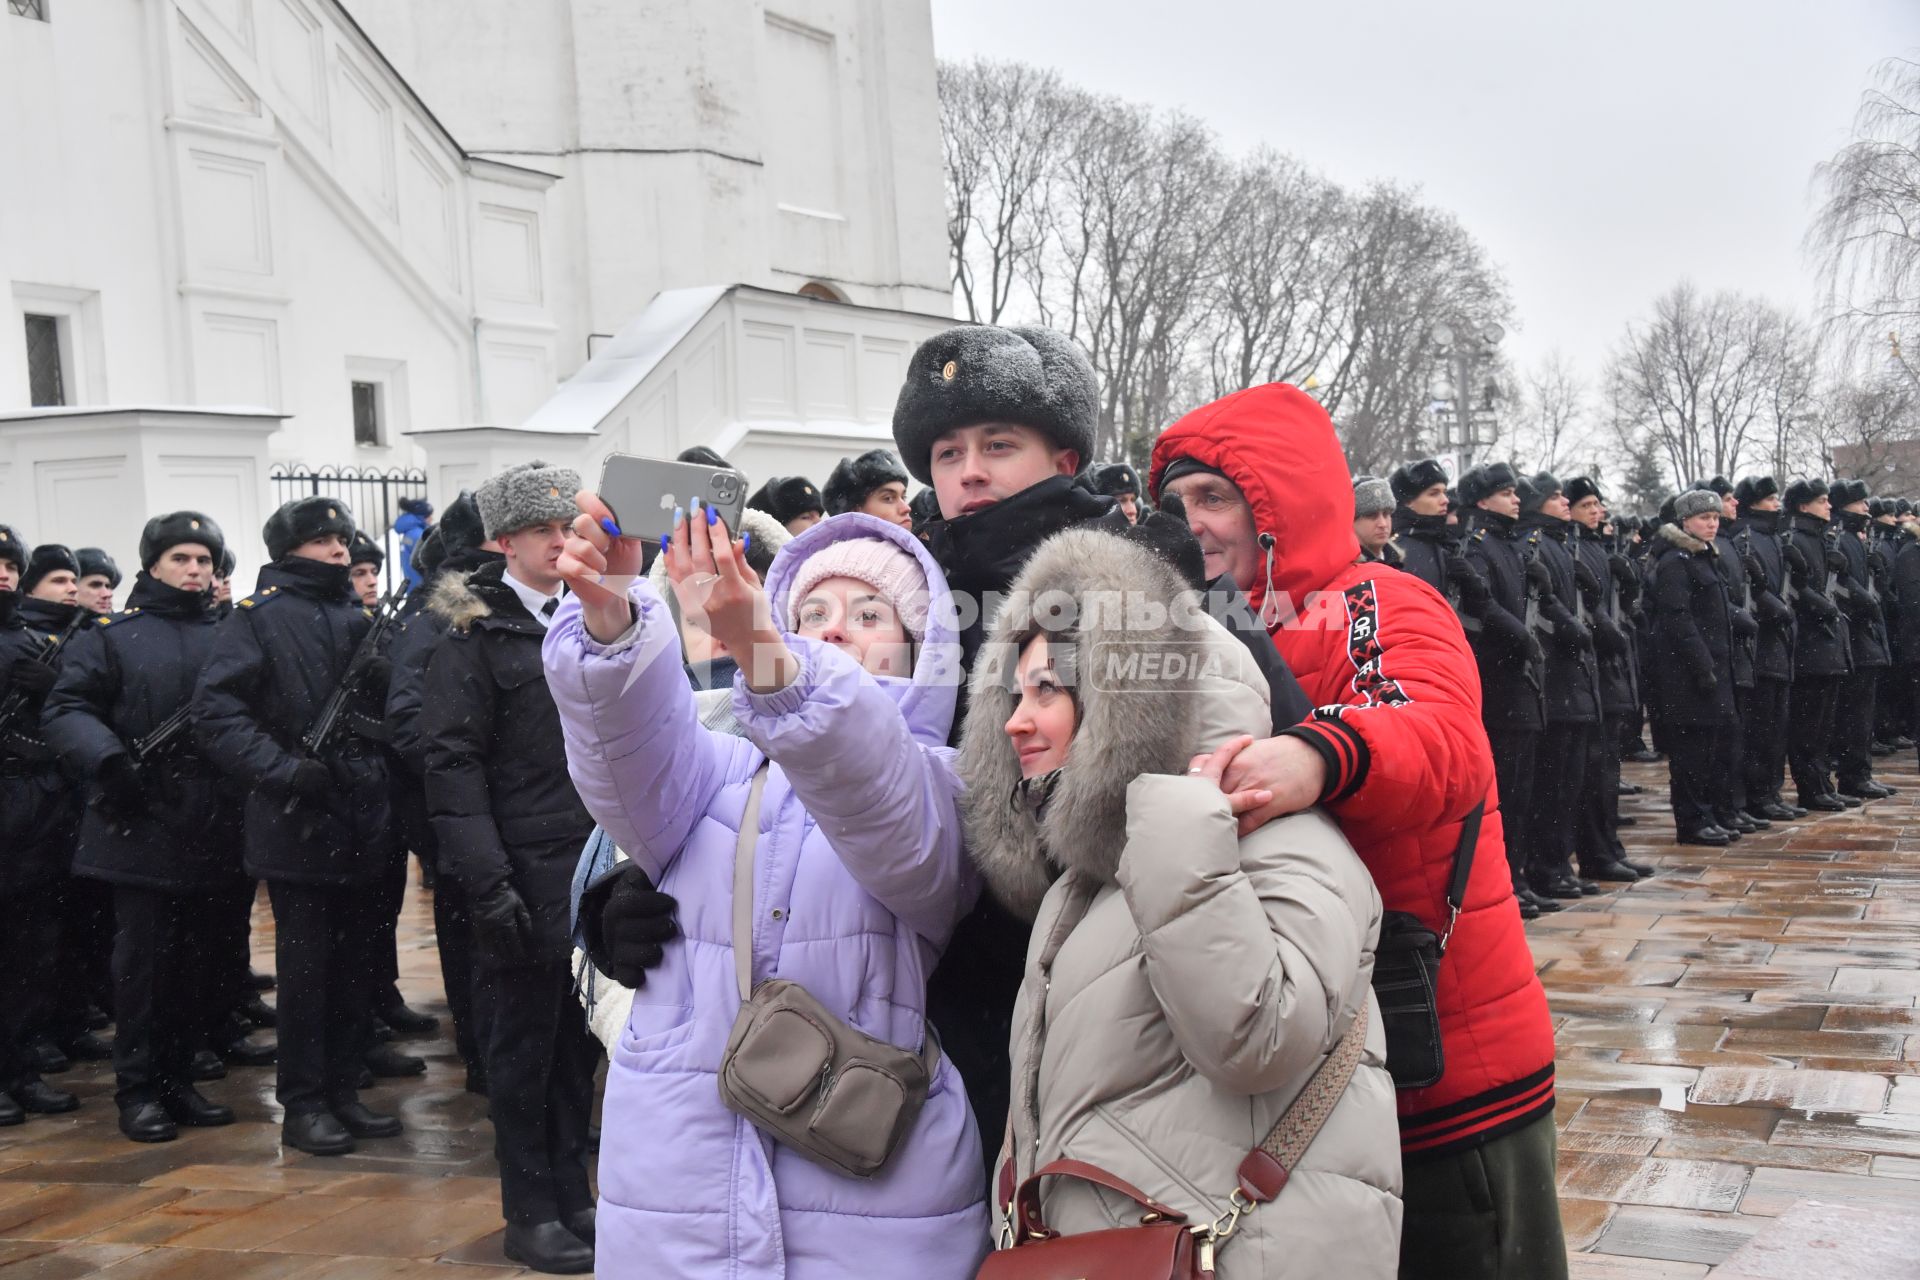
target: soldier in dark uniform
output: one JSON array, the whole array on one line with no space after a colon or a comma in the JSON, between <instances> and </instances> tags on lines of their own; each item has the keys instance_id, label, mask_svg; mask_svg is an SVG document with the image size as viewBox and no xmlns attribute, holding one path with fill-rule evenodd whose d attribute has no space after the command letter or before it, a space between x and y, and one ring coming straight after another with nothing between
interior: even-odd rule
<instances>
[{"instance_id":1,"label":"soldier in dark uniform","mask_svg":"<svg viewBox=\"0 0 1920 1280\"><path fill-rule=\"evenodd\" d=\"M569 917L572 872L593 824L569 777L559 716L545 681L540 650L563 592L556 566L574 515L580 479L576 472L535 462L511 469L481 485L476 495L488 537L507 558L466 575L442 575L429 604L450 628L430 654L420 729L427 743L426 799L446 869L473 906L476 979L491 1019L485 1052L509 1257L544 1271L583 1272L593 1265L594 1213L586 1166L589 1117L598 1047L571 992Z\"/></svg>"},{"instance_id":2,"label":"soldier in dark uniform","mask_svg":"<svg viewBox=\"0 0 1920 1280\"><path fill-rule=\"evenodd\" d=\"M1716 475L1699 487L1714 494L1721 506L1718 530L1715 536L1713 563L1726 588L1731 610L1731 673L1737 706L1750 696L1756 681L1755 664L1759 626L1752 603L1748 577L1732 537L1738 528L1739 505L1731 482ZM1737 714L1714 736L1718 759L1712 773L1718 787L1715 800L1715 825L1735 835L1747 835L1771 826L1770 819L1747 812L1750 802L1745 785L1745 752L1743 726Z\"/></svg>"},{"instance_id":3,"label":"soldier in dark uniform","mask_svg":"<svg viewBox=\"0 0 1920 1280\"><path fill-rule=\"evenodd\" d=\"M1896 671L1902 698L1903 716L1895 726L1898 736L1911 743L1916 727L1912 717L1920 706L1920 522L1915 521L1910 503L1901 498L1896 532L1889 545L1892 561L1890 584L1885 600L1890 635L1894 640Z\"/></svg>"},{"instance_id":4,"label":"soldier in dark uniform","mask_svg":"<svg viewBox=\"0 0 1920 1280\"><path fill-rule=\"evenodd\" d=\"M1138 524L1142 513L1140 500L1143 489L1136 470L1126 463L1113 463L1093 467L1090 472L1092 487L1096 493L1113 497L1118 508L1131 524Z\"/></svg>"},{"instance_id":5,"label":"soldier in dark uniform","mask_svg":"<svg viewBox=\"0 0 1920 1280\"><path fill-rule=\"evenodd\" d=\"M1623 721L1637 714L1638 698L1630 634L1620 599L1612 553L1603 526L1607 515L1604 496L1590 477L1574 477L1564 488L1573 522L1569 548L1576 558L1579 583L1592 623L1598 667L1601 720L1587 741L1585 802L1575 820L1575 848L1581 877L1595 881L1632 882L1653 871L1628 861L1618 836L1620 781L1619 743Z\"/></svg>"},{"instance_id":6,"label":"soldier in dark uniform","mask_svg":"<svg viewBox=\"0 0 1920 1280\"><path fill-rule=\"evenodd\" d=\"M120 1129L135 1142L171 1141L178 1125L214 1126L232 1123L234 1111L208 1101L192 1086L191 1057L209 1032L208 1014L225 996L214 938L199 925L206 894L239 881L239 808L195 748L185 716L217 626L207 588L224 541L216 522L198 512L184 511L149 519L140 540L141 571L123 611L77 635L42 714L45 734L73 774L91 779L92 799L83 816L74 867L77 877L110 887L116 931L111 948L116 1034L113 1047Z\"/></svg>"},{"instance_id":7,"label":"soldier in dark uniform","mask_svg":"<svg viewBox=\"0 0 1920 1280\"><path fill-rule=\"evenodd\" d=\"M1881 672L1891 664L1886 627L1868 556L1866 537L1870 522L1867 488L1862 480L1836 480L1829 492L1837 533L1834 542L1844 562L1838 574L1836 596L1848 619L1852 668L1842 683L1834 717L1831 752L1840 796L1864 801L1894 795L1895 789L1873 780L1871 745L1875 722L1875 699Z\"/></svg>"},{"instance_id":8,"label":"soldier in dark uniform","mask_svg":"<svg viewBox=\"0 0 1920 1280\"><path fill-rule=\"evenodd\" d=\"M1538 530L1537 559L1549 573L1551 596L1541 602L1547 623L1545 691L1547 728L1540 741L1528 827L1527 875L1534 892L1546 896L1571 899L1599 891L1597 884L1573 876L1574 825L1587 787L1587 739L1598 731L1600 716L1597 665L1592 629L1578 616L1588 610L1572 552L1570 506L1558 479L1545 471L1519 481L1523 527Z\"/></svg>"},{"instance_id":9,"label":"soldier in dark uniform","mask_svg":"<svg viewBox=\"0 0 1920 1280\"><path fill-rule=\"evenodd\" d=\"M1676 497L1673 521L1659 530L1666 546L1657 551L1650 595L1654 613L1652 682L1670 762L1670 791L1678 843L1722 847L1738 837L1717 825L1717 803L1722 786L1715 776L1721 757L1715 740L1733 721L1735 713L1732 673L1733 613L1714 547L1722 510L1720 497L1707 489L1691 489Z\"/></svg>"},{"instance_id":10,"label":"soldier in dark uniform","mask_svg":"<svg viewBox=\"0 0 1920 1280\"><path fill-rule=\"evenodd\" d=\"M1461 528L1448 522L1452 507L1445 470L1438 461L1430 458L1397 467L1387 479L1395 504L1391 531L1402 558L1400 568L1420 578L1460 607L1462 584Z\"/></svg>"},{"instance_id":11,"label":"soldier in dark uniform","mask_svg":"<svg viewBox=\"0 0 1920 1280\"><path fill-rule=\"evenodd\" d=\"M349 548L350 580L351 595L364 606L371 608L378 604L381 598L381 572L386 556L385 550L362 530L356 529L352 543Z\"/></svg>"},{"instance_id":12,"label":"soldier in dark uniform","mask_svg":"<svg viewBox=\"0 0 1920 1280\"><path fill-rule=\"evenodd\" d=\"M1753 476L1742 479L1734 490L1740 513L1732 537L1734 552L1746 576L1758 630L1753 655L1754 682L1739 703L1744 755L1742 770L1748 814L1774 821L1789 821L1806 816L1806 810L1786 803L1781 792L1787 752L1789 699L1793 680L1795 613L1790 604L1779 487L1773 476Z\"/></svg>"},{"instance_id":13,"label":"soldier in dark uniform","mask_svg":"<svg viewBox=\"0 0 1920 1280\"><path fill-rule=\"evenodd\" d=\"M1797 805L1812 811L1838 812L1850 807L1832 790L1830 746L1840 685L1853 666L1847 618L1834 599L1834 562L1846 563L1830 542L1830 495L1825 481L1799 480L1789 485L1784 500L1791 517L1783 546L1796 621L1793 679L1789 704L1788 766L1797 790Z\"/></svg>"},{"instance_id":14,"label":"soldier in dark uniform","mask_svg":"<svg viewBox=\"0 0 1920 1280\"><path fill-rule=\"evenodd\" d=\"M1887 756L1913 743L1905 737L1905 727L1910 720L1899 635L1892 616L1892 567L1903 535L1897 514L1897 499L1875 497L1868 502L1872 519L1866 544L1870 573L1881 608L1886 632L1889 666L1882 669L1877 683L1872 755Z\"/></svg>"},{"instance_id":15,"label":"soldier in dark uniform","mask_svg":"<svg viewBox=\"0 0 1920 1280\"><path fill-rule=\"evenodd\" d=\"M220 561L216 566L210 592L213 602L213 611L217 620L224 620L233 610L231 579L237 567L237 558L230 547L223 551Z\"/></svg>"},{"instance_id":16,"label":"soldier in dark uniform","mask_svg":"<svg viewBox=\"0 0 1920 1280\"><path fill-rule=\"evenodd\" d=\"M278 1098L285 1110L283 1142L314 1155L335 1155L354 1150L355 1139L397 1135L399 1119L370 1111L357 1096L377 958L378 910L372 886L390 862L394 848L384 753L349 730L338 731L322 756L310 755L302 741L344 678L374 620L349 594L348 548L355 528L350 508L336 498L318 496L285 503L262 529L272 563L262 570L258 587L220 627L194 699L195 734L206 756L245 789L245 868L268 885L276 924L279 1040ZM386 693L384 659L374 659L350 717L380 717Z\"/></svg>"},{"instance_id":17,"label":"soldier in dark uniform","mask_svg":"<svg viewBox=\"0 0 1920 1280\"><path fill-rule=\"evenodd\" d=\"M777 476L769 479L747 499L747 507L767 513L796 535L824 517L825 509L820 493L810 481L801 476Z\"/></svg>"},{"instance_id":18,"label":"soldier in dark uniform","mask_svg":"<svg viewBox=\"0 0 1920 1280\"><path fill-rule=\"evenodd\" d=\"M54 1037L69 1058L102 1061L111 1056L111 1046L92 1031L107 1025L114 987L110 966L114 937L111 889L82 875L67 879L62 904L63 971L74 976L61 995ZM80 571L76 601L84 611L103 618L115 612L114 596L124 577L112 557L100 547L82 547L73 552Z\"/></svg>"},{"instance_id":19,"label":"soldier in dark uniform","mask_svg":"<svg viewBox=\"0 0 1920 1280\"><path fill-rule=\"evenodd\" d=\"M113 596L122 583L122 574L115 561L103 549L95 547L81 547L74 552L79 567L78 602L82 608L102 617L115 613Z\"/></svg>"},{"instance_id":20,"label":"soldier in dark uniform","mask_svg":"<svg viewBox=\"0 0 1920 1280\"><path fill-rule=\"evenodd\" d=\"M0 548L0 554L19 567L18 590L8 593L0 617L0 784L0 888L7 906L7 926L0 930L0 1087L11 1099L0 1110L0 1123L19 1123L22 1110L42 1115L70 1111L80 1105L76 1096L46 1083L40 1076L67 1069L69 1063L49 1036L58 1014L51 997L63 988L59 978L63 884L69 874L79 814L72 788L38 727L44 703L55 682L67 640L90 616L76 605L78 562L67 547L46 543L21 555ZM8 529L5 546L26 550L18 536Z\"/></svg>"},{"instance_id":21,"label":"soldier in dark uniform","mask_svg":"<svg viewBox=\"0 0 1920 1280\"><path fill-rule=\"evenodd\" d=\"M1460 478L1459 493L1471 520L1464 555L1488 590L1483 604L1465 624L1481 678L1483 720L1492 750L1506 849L1514 891L1526 919L1561 909L1557 901L1534 894L1525 877L1526 823L1531 805L1534 767L1544 723L1542 680L1545 654L1530 627L1530 615L1537 614L1538 572L1529 576L1529 540L1539 536L1519 529L1515 472L1505 463L1476 467Z\"/></svg>"},{"instance_id":22,"label":"soldier in dark uniform","mask_svg":"<svg viewBox=\"0 0 1920 1280\"><path fill-rule=\"evenodd\" d=\"M393 769L394 809L404 843L433 871L433 903L437 948L458 1052L467 1069L466 1089L483 1095L488 1092L484 1053L484 1020L474 998L471 909L457 880L444 872L438 841L427 813L425 790L427 743L421 729L427 663L447 629L446 621L426 606L439 579L448 576L463 577L484 566L502 562L501 554L484 546L483 524L472 492L463 490L423 538L414 559L424 584L408 594L388 654L393 668L385 714L389 743L397 766ZM405 1018L389 1022L405 1028Z\"/></svg>"},{"instance_id":23,"label":"soldier in dark uniform","mask_svg":"<svg viewBox=\"0 0 1920 1280\"><path fill-rule=\"evenodd\" d=\"M844 457L836 464L824 487L824 501L829 514L860 512L904 526L912 524L906 496L912 482L903 465L890 450L874 449L853 457Z\"/></svg>"}]
</instances>

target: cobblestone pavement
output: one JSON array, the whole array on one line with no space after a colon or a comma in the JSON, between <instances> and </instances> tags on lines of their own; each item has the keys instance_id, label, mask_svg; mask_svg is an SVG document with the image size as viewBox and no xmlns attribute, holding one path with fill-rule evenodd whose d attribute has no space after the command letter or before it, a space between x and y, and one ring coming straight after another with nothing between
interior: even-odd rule
<instances>
[{"instance_id":1,"label":"cobblestone pavement","mask_svg":"<svg viewBox=\"0 0 1920 1280\"><path fill-rule=\"evenodd\" d=\"M1622 803L1638 824L1622 832L1634 854L1660 865L1659 877L1533 923L1530 937L1552 1004L1558 1038L1561 1201L1576 1280L1822 1280L1920 1276L1920 813L1920 778L1910 757L1881 762L1880 776L1902 793L1852 813L1786 824L1722 850L1673 846L1662 766L1628 767L1645 792ZM116 1131L110 1070L90 1063L56 1079L85 1099L81 1112L0 1131L0 1280L59 1280L103 1272L114 1280L173 1278L336 1280L521 1276L504 1258L490 1135L481 1100L461 1091L463 1074L444 1033L401 1043L430 1060L426 1077L372 1089L369 1104L401 1113L407 1134L328 1161L280 1150L271 1069L238 1069L204 1091L240 1111L240 1123L154 1147L128 1144ZM426 900L413 891L402 924L402 989L416 1006L445 1016ZM271 969L272 927L262 901L255 932L258 968Z\"/></svg>"},{"instance_id":2,"label":"cobblestone pavement","mask_svg":"<svg viewBox=\"0 0 1920 1280\"><path fill-rule=\"evenodd\" d=\"M1627 779L1646 789L1622 805L1638 822L1621 833L1632 857L1659 865L1659 876L1530 924L1530 938L1556 1023L1561 1201L1575 1280L1629 1277L1810 1280L1920 1276L1920 866L1920 779L1908 754L1877 762L1878 777L1900 793L1849 813L1784 823L1723 849L1675 846L1664 766L1628 766Z\"/></svg>"}]
</instances>

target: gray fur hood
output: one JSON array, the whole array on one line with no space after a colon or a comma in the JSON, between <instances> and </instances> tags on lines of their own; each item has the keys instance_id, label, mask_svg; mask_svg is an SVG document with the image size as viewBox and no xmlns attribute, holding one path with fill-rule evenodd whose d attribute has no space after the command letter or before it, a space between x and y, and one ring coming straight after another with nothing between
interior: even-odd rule
<instances>
[{"instance_id":1,"label":"gray fur hood","mask_svg":"<svg viewBox=\"0 0 1920 1280\"><path fill-rule=\"evenodd\" d=\"M958 767L967 784L964 812L971 855L995 894L1013 911L1030 920L1059 871L1077 869L1103 884L1113 884L1126 837L1128 785L1142 774L1184 774L1191 756L1243 733L1261 737L1270 730L1269 689L1245 647L1212 619L1172 569L1150 552L1111 533L1079 527L1043 542L1013 584L976 658ZM1015 793L1020 777L1017 753L1003 729L1017 702L1018 639L1034 627L1036 614L1066 625L1039 624L1059 649L1064 641L1072 656L1054 664L1072 688L1080 717L1071 748L1047 802L1036 809Z\"/></svg>"}]
</instances>

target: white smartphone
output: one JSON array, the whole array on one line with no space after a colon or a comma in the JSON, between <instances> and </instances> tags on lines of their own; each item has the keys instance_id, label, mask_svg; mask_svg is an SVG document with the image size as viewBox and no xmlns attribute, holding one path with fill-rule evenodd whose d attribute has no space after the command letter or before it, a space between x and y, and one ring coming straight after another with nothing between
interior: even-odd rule
<instances>
[{"instance_id":1,"label":"white smartphone","mask_svg":"<svg viewBox=\"0 0 1920 1280\"><path fill-rule=\"evenodd\" d=\"M688 508L695 497L714 509L736 535L748 492L746 478L733 469L616 453L605 458L597 493L610 509L623 537L655 542L671 531L675 507Z\"/></svg>"}]
</instances>

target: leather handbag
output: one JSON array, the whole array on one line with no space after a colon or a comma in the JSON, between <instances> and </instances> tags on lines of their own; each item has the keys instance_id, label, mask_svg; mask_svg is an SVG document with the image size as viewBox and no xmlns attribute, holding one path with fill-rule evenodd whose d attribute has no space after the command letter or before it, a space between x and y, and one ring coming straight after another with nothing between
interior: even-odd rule
<instances>
[{"instance_id":1,"label":"leather handbag","mask_svg":"<svg viewBox=\"0 0 1920 1280\"><path fill-rule=\"evenodd\" d=\"M1385 912L1376 949L1372 983L1380 1009L1387 1046L1387 1067L1397 1089L1425 1088L1437 1082L1444 1073L1444 1058L1437 1002L1437 980L1440 965L1462 908L1485 807L1478 804L1464 819L1454 856L1447 897L1450 914L1445 934L1437 934L1410 912Z\"/></svg>"},{"instance_id":2,"label":"leather handbag","mask_svg":"<svg viewBox=\"0 0 1920 1280\"><path fill-rule=\"evenodd\" d=\"M764 763L753 779L741 827L735 862L732 939L741 1004L718 1073L719 1093L726 1106L805 1158L853 1177L870 1179L886 1165L923 1106L938 1059L938 1045L929 1026L923 1050L915 1054L852 1028L797 983L777 978L751 983L755 845L767 768Z\"/></svg>"},{"instance_id":3,"label":"leather handbag","mask_svg":"<svg viewBox=\"0 0 1920 1280\"><path fill-rule=\"evenodd\" d=\"M1213 1222L1193 1223L1186 1214L1151 1199L1131 1184L1087 1162L1061 1158L1042 1167L1012 1191L1012 1161L1002 1162L1001 1199L1008 1211L1000 1249L988 1255L975 1280L1213 1280L1217 1252L1230 1239L1241 1217L1256 1205L1276 1198L1343 1095L1364 1052L1369 1010L1364 1003L1343 1036L1261 1143L1242 1160L1227 1212ZM1039 1198L1042 1178L1068 1177L1099 1185L1126 1197L1145 1211L1137 1225L1061 1236L1045 1223Z\"/></svg>"}]
</instances>

